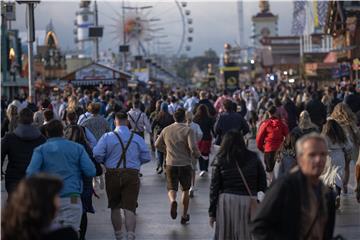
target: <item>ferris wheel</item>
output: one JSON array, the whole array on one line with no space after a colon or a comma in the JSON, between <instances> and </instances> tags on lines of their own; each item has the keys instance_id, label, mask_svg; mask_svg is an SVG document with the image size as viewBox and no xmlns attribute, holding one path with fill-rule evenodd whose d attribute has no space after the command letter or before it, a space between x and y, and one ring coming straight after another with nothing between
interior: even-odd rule
<instances>
[{"instance_id":1,"label":"ferris wheel","mask_svg":"<svg viewBox=\"0 0 360 240\"><path fill-rule=\"evenodd\" d=\"M171 2L163 2L147 5L143 3L125 2L107 2L106 5L110 9L111 15L105 14L107 18L111 19L111 24L105 27L105 33L112 37L112 41L119 45L121 50L121 46L133 55L140 55L149 57L155 55L178 56L185 52L191 51L191 45L193 41L193 35L194 31L193 24L193 19L187 2L182 2L176 1Z\"/></svg>"}]
</instances>

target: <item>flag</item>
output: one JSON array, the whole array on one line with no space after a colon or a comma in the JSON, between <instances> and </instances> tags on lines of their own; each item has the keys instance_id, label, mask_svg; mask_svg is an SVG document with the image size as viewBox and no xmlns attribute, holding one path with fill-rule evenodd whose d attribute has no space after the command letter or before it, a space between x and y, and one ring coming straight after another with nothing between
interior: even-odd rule
<instances>
[{"instance_id":1,"label":"flag","mask_svg":"<svg viewBox=\"0 0 360 240\"><path fill-rule=\"evenodd\" d=\"M234 67L224 67L222 70L224 74L224 83L225 89L229 90L230 91L234 91L238 89L239 87L239 72L240 68L236 66Z\"/></svg>"},{"instance_id":2,"label":"flag","mask_svg":"<svg viewBox=\"0 0 360 240\"><path fill-rule=\"evenodd\" d=\"M291 33L294 35L298 36L303 34L305 29L306 19L306 4L307 4L306 0L303 0L299 1L294 1L293 18Z\"/></svg>"}]
</instances>

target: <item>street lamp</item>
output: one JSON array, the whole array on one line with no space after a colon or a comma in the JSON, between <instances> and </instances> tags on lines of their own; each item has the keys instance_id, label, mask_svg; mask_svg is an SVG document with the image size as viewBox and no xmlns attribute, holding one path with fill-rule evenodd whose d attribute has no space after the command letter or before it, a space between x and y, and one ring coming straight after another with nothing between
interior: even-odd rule
<instances>
[{"instance_id":1,"label":"street lamp","mask_svg":"<svg viewBox=\"0 0 360 240\"><path fill-rule=\"evenodd\" d=\"M33 94L32 81L33 83L33 43L35 40L35 33L34 12L34 5L40 3L40 0L17 0L16 2L19 4L27 4L27 17L28 15L27 23L28 35L27 39L28 43L28 79L29 97L29 101L32 102Z\"/></svg>"}]
</instances>

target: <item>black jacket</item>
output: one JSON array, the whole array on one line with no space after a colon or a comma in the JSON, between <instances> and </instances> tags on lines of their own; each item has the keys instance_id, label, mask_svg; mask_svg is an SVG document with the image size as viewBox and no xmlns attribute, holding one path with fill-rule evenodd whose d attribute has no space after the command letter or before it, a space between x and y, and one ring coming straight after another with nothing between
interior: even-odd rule
<instances>
[{"instance_id":1,"label":"black jacket","mask_svg":"<svg viewBox=\"0 0 360 240\"><path fill-rule=\"evenodd\" d=\"M287 100L287 101L284 105L284 107L288 115L288 118L287 123L289 131L290 131L295 127L297 126L297 109L293 101L289 100Z\"/></svg>"},{"instance_id":2,"label":"black jacket","mask_svg":"<svg viewBox=\"0 0 360 240\"><path fill-rule=\"evenodd\" d=\"M275 182L269 190L267 191L264 199L260 205L254 218L251 225L251 230L255 240L270 240L274 239L279 240L300 240L301 218L302 218L301 211L304 202L307 198L307 180L300 170L298 170L290 174L286 175ZM325 200L321 201L324 207L327 211L327 220L324 235L324 240L332 239L335 221L335 194L322 184L322 187L325 193Z\"/></svg>"},{"instance_id":3,"label":"black jacket","mask_svg":"<svg viewBox=\"0 0 360 240\"><path fill-rule=\"evenodd\" d=\"M174 119L172 115L167 112L159 112L155 118L152 124L151 129L152 127L152 131L155 135L159 135L162 130L166 127L174 123Z\"/></svg>"},{"instance_id":4,"label":"black jacket","mask_svg":"<svg viewBox=\"0 0 360 240\"><path fill-rule=\"evenodd\" d=\"M29 125L19 124L13 133L9 133L5 135L1 142L1 166L3 166L4 161L7 155L8 159L8 163L5 176L5 187L9 194L13 190L17 184L26 174L26 170L31 160L32 154L34 149L46 141L45 137L41 135L39 129L34 126Z\"/></svg>"},{"instance_id":5,"label":"black jacket","mask_svg":"<svg viewBox=\"0 0 360 240\"><path fill-rule=\"evenodd\" d=\"M215 124L215 129L216 139L215 144L220 146L222 138L229 130L233 130L233 129L241 131L244 137L249 131L249 127L247 123L243 117L238 113L234 112L224 112L218 116L218 118Z\"/></svg>"},{"instance_id":6,"label":"black jacket","mask_svg":"<svg viewBox=\"0 0 360 240\"><path fill-rule=\"evenodd\" d=\"M218 198L221 193L228 193L242 195L249 195L243 182L240 174L235 163L235 162L228 163L227 161L221 161L217 160L213 163L213 167L214 165L212 176L210 190L210 198L209 217L216 217L216 213ZM266 174L263 166L261 162L256 153L249 151L246 153L244 153L244 161L243 165L239 165L243 173L249 187L253 195L253 196L257 196L257 192L266 190Z\"/></svg>"}]
</instances>

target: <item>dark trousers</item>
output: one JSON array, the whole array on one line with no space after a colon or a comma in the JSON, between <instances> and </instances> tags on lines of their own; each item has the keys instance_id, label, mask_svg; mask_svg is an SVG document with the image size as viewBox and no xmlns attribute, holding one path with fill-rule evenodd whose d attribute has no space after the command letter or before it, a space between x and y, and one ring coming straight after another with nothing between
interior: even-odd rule
<instances>
[{"instance_id":1,"label":"dark trousers","mask_svg":"<svg viewBox=\"0 0 360 240\"><path fill-rule=\"evenodd\" d=\"M85 240L85 237L87 229L87 214L85 211L82 215L80 227L80 236L79 240Z\"/></svg>"},{"instance_id":2,"label":"dark trousers","mask_svg":"<svg viewBox=\"0 0 360 240\"><path fill-rule=\"evenodd\" d=\"M162 168L164 164L164 153L159 151L157 151L158 159L159 162L158 165L159 166Z\"/></svg>"},{"instance_id":3,"label":"dark trousers","mask_svg":"<svg viewBox=\"0 0 360 240\"><path fill-rule=\"evenodd\" d=\"M201 157L199 157L199 165L200 171L206 171L207 173L209 164L209 159L206 160Z\"/></svg>"}]
</instances>

